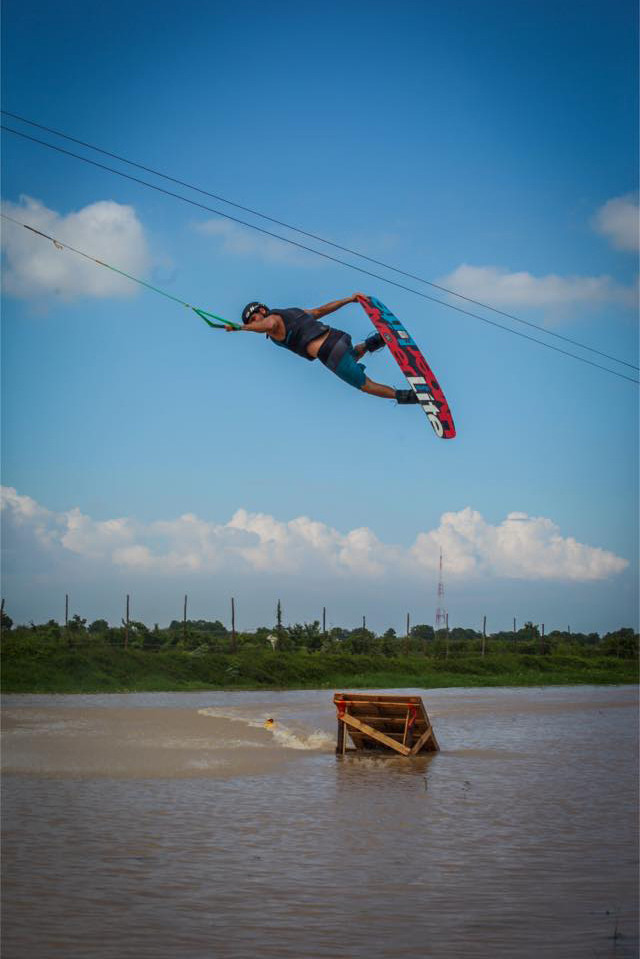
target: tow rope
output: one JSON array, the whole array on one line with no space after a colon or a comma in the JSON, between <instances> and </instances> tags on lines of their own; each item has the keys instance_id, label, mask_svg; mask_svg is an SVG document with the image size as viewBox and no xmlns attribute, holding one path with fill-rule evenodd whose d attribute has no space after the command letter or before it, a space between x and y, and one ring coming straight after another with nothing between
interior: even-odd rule
<instances>
[{"instance_id":1,"label":"tow rope","mask_svg":"<svg viewBox=\"0 0 640 959\"><path fill-rule=\"evenodd\" d=\"M68 250L114 272L171 300L193 311L211 328L220 329L230 326L237 330L244 330L243 326L190 304L132 275L101 260L75 248L29 225L2 213L2 218L8 220L53 243L57 250Z\"/></svg>"}]
</instances>

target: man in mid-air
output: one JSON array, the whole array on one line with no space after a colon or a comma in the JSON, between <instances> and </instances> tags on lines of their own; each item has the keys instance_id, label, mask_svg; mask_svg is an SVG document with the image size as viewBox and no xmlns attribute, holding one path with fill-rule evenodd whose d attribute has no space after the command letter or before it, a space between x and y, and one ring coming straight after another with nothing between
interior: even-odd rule
<instances>
[{"instance_id":1,"label":"man in mid-air","mask_svg":"<svg viewBox=\"0 0 640 959\"><path fill-rule=\"evenodd\" d=\"M357 293L347 298L305 311L299 308L271 309L259 302L249 302L241 314L244 330L265 334L276 345L285 348L310 361L318 359L329 369L348 384L368 394L395 400L400 404L412 404L420 402L412 389L396 390L388 386L374 382L366 376L363 363L358 362L365 353L381 349L385 344L383 337L378 333L372 333L361 343L353 347L351 335L321 322L322 318L348 304L355 302L361 294ZM234 327L228 326L227 331L234 331Z\"/></svg>"}]
</instances>

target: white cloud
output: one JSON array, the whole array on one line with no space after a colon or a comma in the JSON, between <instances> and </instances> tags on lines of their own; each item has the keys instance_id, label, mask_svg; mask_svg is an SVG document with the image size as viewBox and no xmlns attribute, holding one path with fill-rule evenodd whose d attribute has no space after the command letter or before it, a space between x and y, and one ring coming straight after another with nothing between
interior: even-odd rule
<instances>
[{"instance_id":1,"label":"white cloud","mask_svg":"<svg viewBox=\"0 0 640 959\"><path fill-rule=\"evenodd\" d=\"M314 257L302 250L287 243L231 221L220 218L215 218L193 225L198 232L217 239L222 250L235 256L260 259L268 263L285 264L289 266L311 267L317 262Z\"/></svg>"},{"instance_id":2,"label":"white cloud","mask_svg":"<svg viewBox=\"0 0 640 959\"><path fill-rule=\"evenodd\" d=\"M135 296L139 288L133 282L70 251L57 249L54 244L15 224L3 220L2 247L5 255L4 286L7 293L23 299L40 299L56 295L68 300L81 296L101 298ZM143 277L150 266L150 258L143 228L132 207L107 200L96 202L65 216L47 208L38 200L22 195L19 205L8 202L2 203L2 212L81 251L134 275Z\"/></svg>"},{"instance_id":3,"label":"white cloud","mask_svg":"<svg viewBox=\"0 0 640 959\"><path fill-rule=\"evenodd\" d=\"M468 507L458 512L443 514L439 527L431 532L419 533L412 551L417 561L428 569L435 570L442 547L448 574L466 576L476 574L510 579L588 581L606 579L626 568L629 562L609 551L579 543L573 537L563 537L554 521L544 517L531 517L521 512L512 512L498 525L489 525L479 512Z\"/></svg>"},{"instance_id":4,"label":"white cloud","mask_svg":"<svg viewBox=\"0 0 640 959\"><path fill-rule=\"evenodd\" d=\"M588 277L572 276L565 277L553 274L537 277L526 271L510 272L497 266L475 266L463 264L452 272L438 280L438 284L466 296L502 309L533 308L568 310L609 303L630 307L635 304L637 294L634 289L618 283L609 276Z\"/></svg>"},{"instance_id":5,"label":"white cloud","mask_svg":"<svg viewBox=\"0 0 640 959\"><path fill-rule=\"evenodd\" d=\"M135 535L134 525L128 519L115 519L104 521L95 521L81 513L79 509L75 508L62 515L64 526L64 531L61 535L60 542L67 549L83 556L97 558L132 542Z\"/></svg>"},{"instance_id":6,"label":"white cloud","mask_svg":"<svg viewBox=\"0 0 640 959\"><path fill-rule=\"evenodd\" d=\"M9 516L16 527L30 528L39 544L46 546L52 545L58 534L58 521L55 515L41 506L30 497L18 494L14 488L1 486L0 491L0 512Z\"/></svg>"},{"instance_id":7,"label":"white cloud","mask_svg":"<svg viewBox=\"0 0 640 959\"><path fill-rule=\"evenodd\" d=\"M632 193L610 199L597 211L593 219L593 226L596 231L607 238L616 249L635 252L640 248L639 212L638 193Z\"/></svg>"},{"instance_id":8,"label":"white cloud","mask_svg":"<svg viewBox=\"0 0 640 959\"><path fill-rule=\"evenodd\" d=\"M577 542L573 537L564 537L550 519L513 511L498 525L489 524L478 511L469 508L443 514L438 528L418 533L411 548L381 542L366 526L343 533L327 525L303 516L284 522L270 515L238 509L227 523L217 525L189 513L172 520L143 524L131 519L93 520L76 508L60 514L48 511L28 497L20 496L13 488L2 487L2 508L8 523L31 528L38 543L114 568L156 574L212 573L223 568L241 574L269 573L290 578L309 571L376 582L382 577L421 580L426 572L436 574L442 548L447 576L465 579L484 577L527 580L590 581L606 579L624 570L629 562L609 551Z\"/></svg>"}]
</instances>

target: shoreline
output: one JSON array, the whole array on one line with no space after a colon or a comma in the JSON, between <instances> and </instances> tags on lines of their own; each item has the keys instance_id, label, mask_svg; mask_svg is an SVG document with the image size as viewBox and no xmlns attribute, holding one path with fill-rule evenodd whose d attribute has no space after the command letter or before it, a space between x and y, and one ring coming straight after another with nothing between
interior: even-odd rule
<instances>
[{"instance_id":1,"label":"shoreline","mask_svg":"<svg viewBox=\"0 0 640 959\"><path fill-rule=\"evenodd\" d=\"M552 677L536 675L525 679L516 679L509 676L494 680L472 681L474 677L459 676L456 682L445 679L454 677L441 677L442 682L425 682L423 677L417 677L401 682L388 677L387 681L364 677L344 678L332 682L297 684L246 684L224 685L190 682L170 684L141 683L121 685L51 685L46 688L12 687L2 685L1 696L94 695L152 693L222 692L226 693L261 692L285 692L346 689L355 690L394 689L484 689L577 688L586 686L611 687L638 687L640 683L639 677L596 678L570 679L565 676Z\"/></svg>"}]
</instances>

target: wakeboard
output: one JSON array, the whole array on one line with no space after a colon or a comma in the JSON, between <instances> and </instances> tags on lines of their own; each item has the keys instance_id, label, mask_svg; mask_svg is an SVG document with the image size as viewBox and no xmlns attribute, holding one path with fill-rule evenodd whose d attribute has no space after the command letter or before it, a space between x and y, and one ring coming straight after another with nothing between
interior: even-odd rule
<instances>
[{"instance_id":1,"label":"wakeboard","mask_svg":"<svg viewBox=\"0 0 640 959\"><path fill-rule=\"evenodd\" d=\"M358 300L381 335L417 397L438 438L449 439L455 437L456 433L451 412L443 392L430 367L415 342L402 323L377 298L370 296L359 296Z\"/></svg>"}]
</instances>

